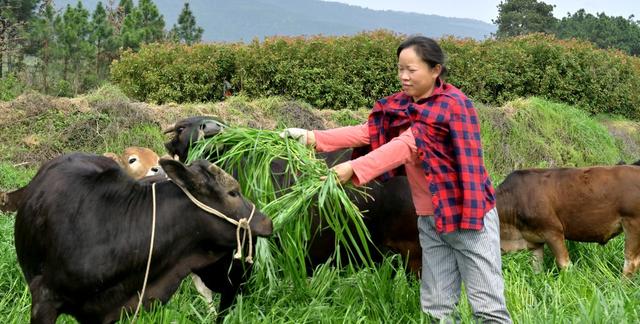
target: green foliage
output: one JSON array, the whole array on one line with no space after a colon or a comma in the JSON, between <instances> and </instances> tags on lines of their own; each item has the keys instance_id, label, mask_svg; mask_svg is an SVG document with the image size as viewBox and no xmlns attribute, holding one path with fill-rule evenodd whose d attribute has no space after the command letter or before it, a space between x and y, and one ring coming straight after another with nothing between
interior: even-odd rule
<instances>
[{"instance_id":1,"label":"green foliage","mask_svg":"<svg viewBox=\"0 0 640 324\"><path fill-rule=\"evenodd\" d=\"M492 22L499 27L495 35L499 38L516 36L539 32L550 33L554 31L557 21L552 12L555 5L549 5L541 1L535 0L506 0L497 5L498 9L498 17Z\"/></svg>"},{"instance_id":2,"label":"green foliage","mask_svg":"<svg viewBox=\"0 0 640 324\"><path fill-rule=\"evenodd\" d=\"M537 96L577 106L592 114L607 113L622 115L628 118L640 118L640 94L635 89L640 89L640 59L625 55L618 51L608 51L597 49L592 45L583 41L560 41L549 35L532 34L503 40L489 40L482 42L470 40L442 39L441 44L447 54L450 73L449 81L460 88L476 102L500 105L510 100L521 97Z\"/></svg>"},{"instance_id":3,"label":"green foliage","mask_svg":"<svg viewBox=\"0 0 640 324\"><path fill-rule=\"evenodd\" d=\"M124 48L129 48L135 50L139 49L140 45L161 41L164 37L164 28L165 24L163 16L159 12L158 8L152 0L140 0L137 7L132 8L130 12L125 17L122 25L121 34L121 43Z\"/></svg>"},{"instance_id":4,"label":"green foliage","mask_svg":"<svg viewBox=\"0 0 640 324\"><path fill-rule=\"evenodd\" d=\"M294 38L278 37L268 39L261 43L254 41L242 50L238 60L238 73L233 80L242 86L242 91L251 97L257 97L278 95L305 101L318 108L349 109L372 105L374 100L385 96L398 89L395 80L395 49L398 43L398 37L391 33L380 31L359 34L352 37L330 37Z\"/></svg>"},{"instance_id":5,"label":"green foliage","mask_svg":"<svg viewBox=\"0 0 640 324\"><path fill-rule=\"evenodd\" d=\"M114 27L109 20L107 12L100 1L92 15L91 26L89 38L90 42L95 48L95 55L94 66L95 72L99 79L106 79L108 72L108 67L110 63L116 56L118 52L118 44L115 32Z\"/></svg>"},{"instance_id":6,"label":"green foliage","mask_svg":"<svg viewBox=\"0 0 640 324\"><path fill-rule=\"evenodd\" d=\"M27 185L36 172L36 168L31 167L17 166L7 162L0 162L0 191L7 191L16 189L21 187Z\"/></svg>"},{"instance_id":7,"label":"green foliage","mask_svg":"<svg viewBox=\"0 0 640 324\"><path fill-rule=\"evenodd\" d=\"M0 79L0 101L9 101L14 99L24 91L24 84L13 74L8 74L8 75Z\"/></svg>"},{"instance_id":8,"label":"green foliage","mask_svg":"<svg viewBox=\"0 0 640 324\"><path fill-rule=\"evenodd\" d=\"M586 12L583 8L573 14L569 14L560 21L556 35L561 39L577 38L590 41L602 48L616 48L635 56L640 55L640 25L630 17L629 18L608 16L603 13L599 13L595 16Z\"/></svg>"},{"instance_id":9,"label":"green foliage","mask_svg":"<svg viewBox=\"0 0 640 324\"><path fill-rule=\"evenodd\" d=\"M317 108L340 109L352 109L372 106L374 101L399 90L396 74L396 47L403 38L387 32L379 31L350 37L270 38L262 42L254 41L250 44L209 44L190 47L167 45L147 45L138 53L128 52L112 65L112 79L132 98L160 102L194 102L216 100L221 97L224 79L232 81L234 88L250 98L277 96L304 101ZM592 114L605 112L640 119L640 58L628 56L618 51L597 49L587 42L574 40L566 41L544 34L531 34L524 36L495 40L491 39L480 42L469 39L444 38L439 41L447 56L447 63L450 73L448 81L461 89L476 102L498 105L519 97L537 96L578 106Z\"/></svg>"},{"instance_id":10,"label":"green foliage","mask_svg":"<svg viewBox=\"0 0 640 324\"><path fill-rule=\"evenodd\" d=\"M178 24L173 27L171 32L175 42L183 42L189 45L200 43L204 29L196 25L196 21L191 10L190 10L188 2L185 2L182 10L178 18Z\"/></svg>"},{"instance_id":11,"label":"green foliage","mask_svg":"<svg viewBox=\"0 0 640 324\"><path fill-rule=\"evenodd\" d=\"M130 51L123 53L120 59L114 62L111 72L113 81L120 86L127 95L138 100L149 101L161 103L168 102L191 102L217 100L222 97L224 80L230 80L236 69L236 59L237 51L233 50L234 44L216 46L210 45L196 45L192 47L172 44L153 44L142 47L138 53Z\"/></svg>"},{"instance_id":12,"label":"green foliage","mask_svg":"<svg viewBox=\"0 0 640 324\"><path fill-rule=\"evenodd\" d=\"M56 83L54 91L55 95L59 97L73 97L74 95L71 83L63 79L61 79Z\"/></svg>"}]
</instances>

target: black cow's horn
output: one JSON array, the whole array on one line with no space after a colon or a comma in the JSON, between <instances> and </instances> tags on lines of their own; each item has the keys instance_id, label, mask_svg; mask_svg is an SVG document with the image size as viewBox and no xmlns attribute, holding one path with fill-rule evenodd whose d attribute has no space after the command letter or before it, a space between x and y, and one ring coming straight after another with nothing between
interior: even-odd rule
<instances>
[{"instance_id":1,"label":"black cow's horn","mask_svg":"<svg viewBox=\"0 0 640 324\"><path fill-rule=\"evenodd\" d=\"M163 130L163 134L165 134L175 131L175 124L170 125L168 128L167 128Z\"/></svg>"}]
</instances>

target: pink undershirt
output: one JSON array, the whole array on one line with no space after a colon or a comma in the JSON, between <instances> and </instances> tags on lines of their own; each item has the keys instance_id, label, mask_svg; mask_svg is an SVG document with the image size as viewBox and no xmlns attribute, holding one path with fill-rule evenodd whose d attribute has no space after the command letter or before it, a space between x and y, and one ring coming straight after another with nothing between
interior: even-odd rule
<instances>
[{"instance_id":1,"label":"pink undershirt","mask_svg":"<svg viewBox=\"0 0 640 324\"><path fill-rule=\"evenodd\" d=\"M387 143L365 155L351 161L354 174L352 182L359 186L367 183L386 172L404 164L414 204L418 215L433 215L432 196L428 190L429 186L419 159L414 137L409 128ZM367 124L356 126L351 126L325 130L314 130L317 152L331 152L339 149L366 146L370 143L370 139Z\"/></svg>"}]
</instances>

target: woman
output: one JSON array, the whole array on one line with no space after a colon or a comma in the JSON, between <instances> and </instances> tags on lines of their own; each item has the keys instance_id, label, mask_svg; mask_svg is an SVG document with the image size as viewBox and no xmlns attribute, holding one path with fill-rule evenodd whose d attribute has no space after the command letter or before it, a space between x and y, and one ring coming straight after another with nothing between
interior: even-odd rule
<instances>
[{"instance_id":1,"label":"woman","mask_svg":"<svg viewBox=\"0 0 640 324\"><path fill-rule=\"evenodd\" d=\"M305 144L315 146L317 151L324 152L350 147L356 148L353 160L337 165L333 168L342 184L350 180L357 185L364 184L380 176L384 179L402 172L407 175L417 213L420 242L422 249L421 303L424 312L437 319L451 319L458 303L463 281L475 317L485 322L511 323L511 319L505 304L500 251L498 214L495 209L494 191L483 161L478 117L471 101L458 89L443 81L446 74L442 49L433 39L415 35L401 43L397 50L399 79L402 85L402 91L377 101L366 124L322 131L287 128L280 136L292 137Z\"/></svg>"}]
</instances>

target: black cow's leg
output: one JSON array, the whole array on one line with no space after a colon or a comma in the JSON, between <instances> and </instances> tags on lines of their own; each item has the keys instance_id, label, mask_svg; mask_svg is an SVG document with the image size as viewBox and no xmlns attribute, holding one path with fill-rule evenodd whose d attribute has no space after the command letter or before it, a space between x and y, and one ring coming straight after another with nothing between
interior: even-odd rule
<instances>
[{"instance_id":1,"label":"black cow's leg","mask_svg":"<svg viewBox=\"0 0 640 324\"><path fill-rule=\"evenodd\" d=\"M37 276L29 283L29 288L32 296L31 319L31 324L40 324L55 323L58 316L58 309L61 304L54 293L42 283L42 276Z\"/></svg>"}]
</instances>

